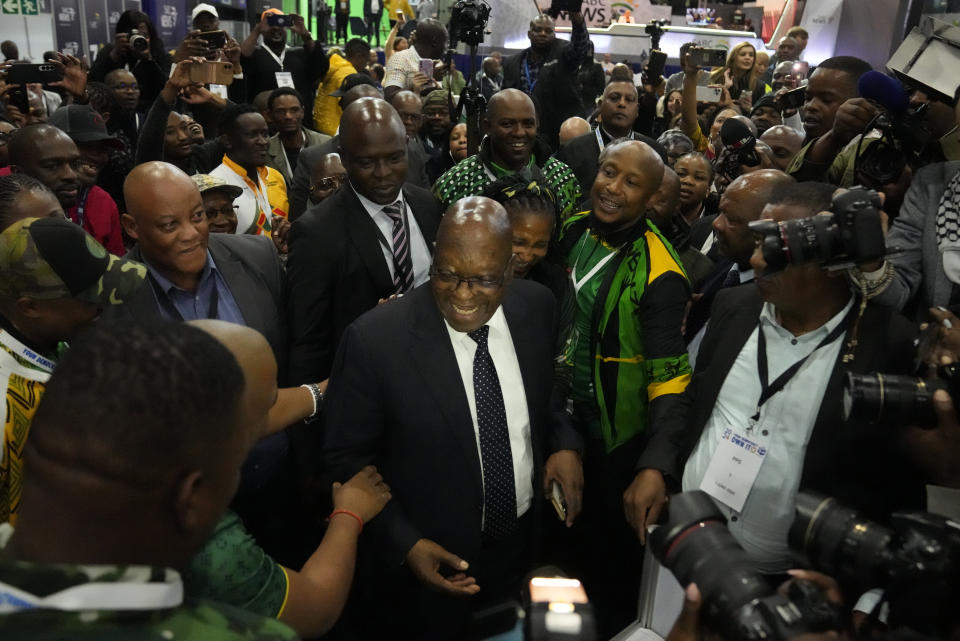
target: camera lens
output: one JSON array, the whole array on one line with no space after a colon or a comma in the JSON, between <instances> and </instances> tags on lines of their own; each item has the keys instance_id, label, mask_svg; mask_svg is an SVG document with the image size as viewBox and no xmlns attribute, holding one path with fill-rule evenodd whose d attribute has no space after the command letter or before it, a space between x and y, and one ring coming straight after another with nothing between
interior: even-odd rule
<instances>
[{"instance_id":1,"label":"camera lens","mask_svg":"<svg viewBox=\"0 0 960 641\"><path fill-rule=\"evenodd\" d=\"M750 230L756 235L758 245L761 250L767 271L779 271L786 267L788 260L784 239L781 233L781 225L771 220L759 220L748 223Z\"/></svg>"},{"instance_id":2,"label":"camera lens","mask_svg":"<svg viewBox=\"0 0 960 641\"><path fill-rule=\"evenodd\" d=\"M843 400L844 420L854 419L886 423L898 426L913 424L928 425L936 422L932 397L936 390L944 387L942 381L903 376L885 375L880 373L858 374L848 372L845 379Z\"/></svg>"},{"instance_id":3,"label":"camera lens","mask_svg":"<svg viewBox=\"0 0 960 641\"><path fill-rule=\"evenodd\" d=\"M650 535L650 545L657 559L672 571L683 586L695 581L702 593L705 613L718 629L739 634L739 620L736 615L740 608L771 593L770 585L754 570L752 563L726 527L724 518L710 497L700 490L677 495L670 499L668 520Z\"/></svg>"},{"instance_id":4,"label":"camera lens","mask_svg":"<svg viewBox=\"0 0 960 641\"><path fill-rule=\"evenodd\" d=\"M788 262L794 264L801 264L813 262L822 262L836 255L840 239L839 231L832 215L819 215L806 218L782 222L782 233L786 241L786 251Z\"/></svg>"},{"instance_id":5,"label":"camera lens","mask_svg":"<svg viewBox=\"0 0 960 641\"><path fill-rule=\"evenodd\" d=\"M796 501L796 515L788 536L791 548L801 550L816 568L833 576L841 582L852 581L867 588L882 585L893 535L892 531L867 520L853 510L842 506L833 499L811 492L800 492Z\"/></svg>"}]
</instances>

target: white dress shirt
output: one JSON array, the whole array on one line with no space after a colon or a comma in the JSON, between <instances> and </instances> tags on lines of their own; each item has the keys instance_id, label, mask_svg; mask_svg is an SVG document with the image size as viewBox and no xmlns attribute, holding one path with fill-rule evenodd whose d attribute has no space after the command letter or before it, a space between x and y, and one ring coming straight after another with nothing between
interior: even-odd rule
<instances>
[{"instance_id":1,"label":"white dress shirt","mask_svg":"<svg viewBox=\"0 0 960 641\"><path fill-rule=\"evenodd\" d=\"M718 507L727 519L729 529L761 571L780 572L791 567L787 535L794 518L795 498L799 488L806 449L830 377L845 340L843 336L814 352L814 348L845 319L853 304L852 296L845 308L816 330L796 337L777 322L774 308L769 302L764 304L760 317L766 343L769 382L773 382L784 371L809 354L808 359L781 391L771 396L761 409L758 422L750 428L761 393L757 362L758 332L756 328L743 347L725 379L703 432L684 469L682 489L686 491L699 489L724 430L730 427L768 450L741 512L735 512L719 502Z\"/></svg>"},{"instance_id":2,"label":"white dress shirt","mask_svg":"<svg viewBox=\"0 0 960 641\"><path fill-rule=\"evenodd\" d=\"M418 225L415 217L406 204L401 190L397 198L406 209L407 231L414 276L414 286L418 286L429 280L429 271L432 260L427 244ZM384 205L377 204L353 190L365 209L379 229L382 235L378 240L391 277L394 278L393 233L393 220L383 211Z\"/></svg>"},{"instance_id":3,"label":"white dress shirt","mask_svg":"<svg viewBox=\"0 0 960 641\"><path fill-rule=\"evenodd\" d=\"M512 455L516 494L517 516L521 516L531 507L533 496L533 457L530 421L523 380L512 337L501 306L488 322L488 351L495 366L503 398ZM478 453L482 465L482 459L473 376L473 362L478 344L466 333L456 331L444 321L451 339L467 398L475 434Z\"/></svg>"}]
</instances>

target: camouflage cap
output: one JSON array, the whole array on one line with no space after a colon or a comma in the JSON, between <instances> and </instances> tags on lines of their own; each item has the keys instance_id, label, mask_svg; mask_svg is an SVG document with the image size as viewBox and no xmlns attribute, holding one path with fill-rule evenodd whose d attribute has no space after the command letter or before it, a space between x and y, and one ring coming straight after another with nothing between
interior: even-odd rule
<instances>
[{"instance_id":1,"label":"camouflage cap","mask_svg":"<svg viewBox=\"0 0 960 641\"><path fill-rule=\"evenodd\" d=\"M29 218L14 223L0 234L0 294L15 297L24 296L41 299L72 298L104 306L122 303L143 284L147 274L146 266L108 253L99 243L79 226L65 219L53 218Z\"/></svg>"},{"instance_id":2,"label":"camouflage cap","mask_svg":"<svg viewBox=\"0 0 960 641\"><path fill-rule=\"evenodd\" d=\"M230 197L234 199L242 195L243 191L241 187L232 184L218 177L207 174L196 174L191 177L201 193L212 190L221 190L227 193Z\"/></svg>"}]
</instances>

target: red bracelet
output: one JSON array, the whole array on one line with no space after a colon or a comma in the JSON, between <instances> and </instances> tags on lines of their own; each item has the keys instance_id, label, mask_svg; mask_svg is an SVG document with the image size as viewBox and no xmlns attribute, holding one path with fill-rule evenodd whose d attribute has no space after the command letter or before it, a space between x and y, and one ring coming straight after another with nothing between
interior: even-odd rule
<instances>
[{"instance_id":1,"label":"red bracelet","mask_svg":"<svg viewBox=\"0 0 960 641\"><path fill-rule=\"evenodd\" d=\"M332 512L328 518L328 520L333 518L336 514L345 514L350 516L356 519L360 526L360 532L362 532L364 523L362 519L359 515L352 511L344 509L337 509Z\"/></svg>"}]
</instances>

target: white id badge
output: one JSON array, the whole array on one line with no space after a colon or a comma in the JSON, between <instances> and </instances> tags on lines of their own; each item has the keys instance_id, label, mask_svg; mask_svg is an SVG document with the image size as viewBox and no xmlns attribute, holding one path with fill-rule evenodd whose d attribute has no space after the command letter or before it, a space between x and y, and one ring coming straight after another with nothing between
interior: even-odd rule
<instances>
[{"instance_id":1,"label":"white id badge","mask_svg":"<svg viewBox=\"0 0 960 641\"><path fill-rule=\"evenodd\" d=\"M214 84L209 84L208 88L210 92L224 99L224 100L228 99L228 91L226 85Z\"/></svg>"},{"instance_id":2,"label":"white id badge","mask_svg":"<svg viewBox=\"0 0 960 641\"><path fill-rule=\"evenodd\" d=\"M278 87L287 87L294 88L294 85L292 77L291 72L279 71L281 72L275 72L275 76Z\"/></svg>"},{"instance_id":3,"label":"white id badge","mask_svg":"<svg viewBox=\"0 0 960 641\"><path fill-rule=\"evenodd\" d=\"M726 428L721 435L721 439L709 464L699 488L734 511L741 512L767 453L765 447L739 434L733 428Z\"/></svg>"}]
</instances>

